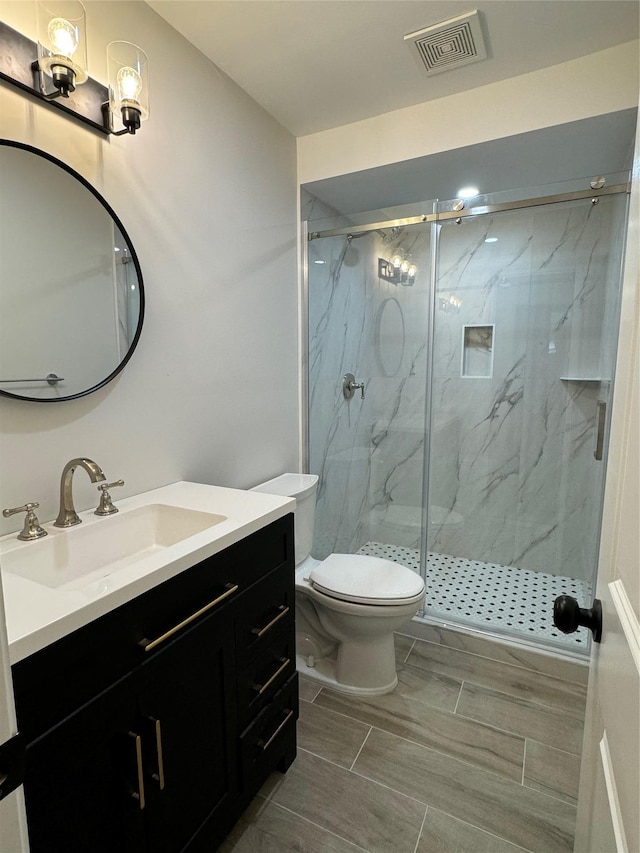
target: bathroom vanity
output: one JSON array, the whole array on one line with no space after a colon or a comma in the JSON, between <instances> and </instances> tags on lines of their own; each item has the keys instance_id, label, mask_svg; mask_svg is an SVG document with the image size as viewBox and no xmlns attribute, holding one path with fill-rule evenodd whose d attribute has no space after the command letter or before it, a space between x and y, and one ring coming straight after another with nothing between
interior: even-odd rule
<instances>
[{"instance_id":1,"label":"bathroom vanity","mask_svg":"<svg viewBox=\"0 0 640 853\"><path fill-rule=\"evenodd\" d=\"M161 853L211 851L219 844L272 770L286 770L295 757L298 698L294 640L294 565L292 500L182 483L122 501L120 520L146 506L211 513L216 523L175 543L147 549L134 561L104 574L101 588L95 572L38 591L35 570L26 573L14 552L36 555L40 542L13 546L6 538L0 545L11 648L17 658L12 665L19 729L26 746L25 796L32 853L142 851ZM12 613L22 597L26 608L32 592L31 626L19 636L21 617ZM68 555L73 552L71 536L82 529L52 533ZM91 539L90 525L99 524L104 532L112 519L97 519L85 512L85 538ZM46 623L47 595L58 618ZM161 525L167 529L175 519L170 511Z\"/></svg>"}]
</instances>

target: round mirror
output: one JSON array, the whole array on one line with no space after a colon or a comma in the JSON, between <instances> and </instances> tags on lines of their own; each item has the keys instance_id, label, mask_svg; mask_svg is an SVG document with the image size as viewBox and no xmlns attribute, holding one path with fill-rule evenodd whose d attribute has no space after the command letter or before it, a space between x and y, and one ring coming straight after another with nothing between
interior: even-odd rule
<instances>
[{"instance_id":1,"label":"round mirror","mask_svg":"<svg viewBox=\"0 0 640 853\"><path fill-rule=\"evenodd\" d=\"M139 263L131 242L114 211L88 182L65 164L42 151L20 143L0 139L0 395L40 402L66 401L89 394L113 379L129 360L139 340L144 314L144 291Z\"/></svg>"}]
</instances>

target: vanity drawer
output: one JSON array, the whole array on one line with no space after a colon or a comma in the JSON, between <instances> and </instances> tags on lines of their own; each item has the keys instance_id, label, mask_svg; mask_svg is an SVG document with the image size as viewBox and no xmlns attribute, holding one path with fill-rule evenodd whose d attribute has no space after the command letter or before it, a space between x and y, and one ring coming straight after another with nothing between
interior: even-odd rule
<instances>
[{"instance_id":1,"label":"vanity drawer","mask_svg":"<svg viewBox=\"0 0 640 853\"><path fill-rule=\"evenodd\" d=\"M241 592L245 590L274 570L283 567L290 561L293 572L294 557L293 515L289 514L222 552L226 555L229 574L229 580L239 584Z\"/></svg>"},{"instance_id":2,"label":"vanity drawer","mask_svg":"<svg viewBox=\"0 0 640 853\"><path fill-rule=\"evenodd\" d=\"M286 632L280 633L263 652L238 672L237 689L239 724L241 728L256 716L295 671L295 633L291 625Z\"/></svg>"},{"instance_id":3,"label":"vanity drawer","mask_svg":"<svg viewBox=\"0 0 640 853\"><path fill-rule=\"evenodd\" d=\"M236 620L236 645L239 667L254 660L272 641L276 635L292 626L294 619L294 577L293 570L273 572L252 587L243 599L242 607Z\"/></svg>"},{"instance_id":4,"label":"vanity drawer","mask_svg":"<svg viewBox=\"0 0 640 853\"><path fill-rule=\"evenodd\" d=\"M296 721L298 717L298 676L295 672L282 689L274 696L272 701L243 733L240 737L242 788L245 793L257 790L268 774L280 760L289 765L295 756L296 745L295 734Z\"/></svg>"}]
</instances>

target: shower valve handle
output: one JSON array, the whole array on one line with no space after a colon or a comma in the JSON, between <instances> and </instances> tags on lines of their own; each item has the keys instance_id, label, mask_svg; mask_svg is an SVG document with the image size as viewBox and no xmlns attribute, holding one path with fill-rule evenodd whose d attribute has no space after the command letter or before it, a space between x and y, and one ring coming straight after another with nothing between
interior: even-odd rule
<instances>
[{"instance_id":1,"label":"shower valve handle","mask_svg":"<svg viewBox=\"0 0 640 853\"><path fill-rule=\"evenodd\" d=\"M365 399L365 383L363 382L358 383L352 373L346 373L343 378L342 389L344 398L348 400L352 398L356 390L361 389L361 399Z\"/></svg>"},{"instance_id":2,"label":"shower valve handle","mask_svg":"<svg viewBox=\"0 0 640 853\"><path fill-rule=\"evenodd\" d=\"M580 626L588 628L592 631L594 642L600 643L602 634L602 607L599 599L594 599L591 609L580 608L576 599L567 595L561 595L555 599L553 610L553 623L561 631L566 634L575 632Z\"/></svg>"}]
</instances>

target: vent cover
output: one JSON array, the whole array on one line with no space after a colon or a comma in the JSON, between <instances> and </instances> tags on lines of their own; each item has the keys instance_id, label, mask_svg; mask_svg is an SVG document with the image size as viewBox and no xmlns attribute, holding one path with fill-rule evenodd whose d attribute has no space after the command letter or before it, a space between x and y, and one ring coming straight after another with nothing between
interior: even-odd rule
<instances>
[{"instance_id":1,"label":"vent cover","mask_svg":"<svg viewBox=\"0 0 640 853\"><path fill-rule=\"evenodd\" d=\"M487 55L477 10L467 13L409 34L404 36L405 41L411 48L420 65L430 75L450 70L485 59Z\"/></svg>"}]
</instances>

